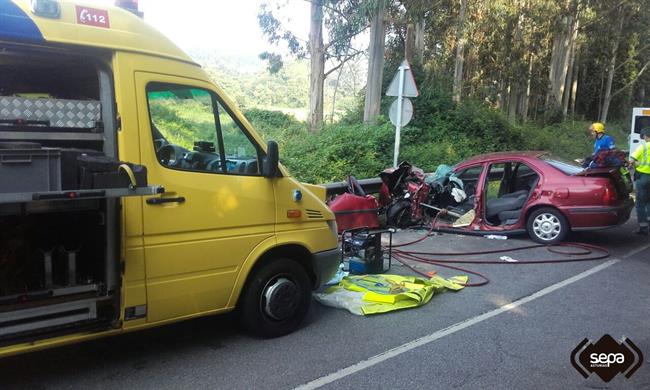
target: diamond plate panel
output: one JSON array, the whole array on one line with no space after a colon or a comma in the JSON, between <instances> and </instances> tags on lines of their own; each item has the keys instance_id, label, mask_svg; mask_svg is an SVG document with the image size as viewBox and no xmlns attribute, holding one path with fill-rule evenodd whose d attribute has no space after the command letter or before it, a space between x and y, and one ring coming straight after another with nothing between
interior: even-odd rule
<instances>
[{"instance_id":1,"label":"diamond plate panel","mask_svg":"<svg viewBox=\"0 0 650 390\"><path fill-rule=\"evenodd\" d=\"M71 128L94 128L96 124L100 119L101 106L99 101L89 100L49 99L42 98L38 99L32 99L20 97L16 97L0 96L0 120L15 120L19 119L29 121L49 121L50 127Z\"/></svg>"}]
</instances>

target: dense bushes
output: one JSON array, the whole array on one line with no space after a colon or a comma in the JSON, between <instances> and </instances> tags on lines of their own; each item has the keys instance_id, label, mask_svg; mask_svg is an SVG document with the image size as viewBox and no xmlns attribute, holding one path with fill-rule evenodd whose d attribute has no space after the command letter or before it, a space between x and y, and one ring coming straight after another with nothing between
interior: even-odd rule
<instances>
[{"instance_id":1,"label":"dense bushes","mask_svg":"<svg viewBox=\"0 0 650 390\"><path fill-rule=\"evenodd\" d=\"M300 180L312 183L322 183L340 180L351 174L361 177L373 177L392 162L394 130L390 124L384 123L374 126L336 124L328 126L321 133L315 134L308 133L306 125L281 112L266 112L258 110L250 110L245 113L248 118L267 140L274 139L279 143L282 163Z\"/></svg>"},{"instance_id":2,"label":"dense bushes","mask_svg":"<svg viewBox=\"0 0 650 390\"><path fill-rule=\"evenodd\" d=\"M441 163L452 165L472 155L496 151L519 150L547 150L569 159L582 158L590 154L593 142L588 133L589 121L568 121L547 126L533 124L515 125L509 124L501 113L476 102L466 102L458 106L449 103L446 96L430 96L420 101L414 99L416 113L413 121L402 130L400 160L406 160L430 173ZM376 177L380 171L392 164L394 141L394 127L383 118L375 125L354 124L350 118L333 125L328 125L318 134L309 134L306 125L283 113L249 109L245 114L266 139L275 139L280 145L281 162L300 180L312 183L323 183L342 180L350 173L360 178ZM626 149L626 124L607 124L608 133L614 136L620 149ZM358 117L358 112L350 115Z\"/></svg>"}]
</instances>

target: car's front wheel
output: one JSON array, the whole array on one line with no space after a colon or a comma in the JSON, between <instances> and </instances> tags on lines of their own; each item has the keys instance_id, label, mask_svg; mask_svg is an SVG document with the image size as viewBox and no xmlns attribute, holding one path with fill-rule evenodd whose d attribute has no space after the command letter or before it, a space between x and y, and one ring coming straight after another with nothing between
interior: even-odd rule
<instances>
[{"instance_id":1,"label":"car's front wheel","mask_svg":"<svg viewBox=\"0 0 650 390\"><path fill-rule=\"evenodd\" d=\"M544 244L556 244L564 240L569 230L568 222L562 213L553 208L545 207L533 211L529 216L527 220L527 231L530 237L536 242Z\"/></svg>"},{"instance_id":2,"label":"car's front wheel","mask_svg":"<svg viewBox=\"0 0 650 390\"><path fill-rule=\"evenodd\" d=\"M281 336L290 333L298 327L306 315L309 307L311 296L311 286L309 278L305 270L300 264L293 260L285 258L278 258L266 263L262 264L254 270L241 297L239 311L242 325L256 335L269 338Z\"/></svg>"}]
</instances>

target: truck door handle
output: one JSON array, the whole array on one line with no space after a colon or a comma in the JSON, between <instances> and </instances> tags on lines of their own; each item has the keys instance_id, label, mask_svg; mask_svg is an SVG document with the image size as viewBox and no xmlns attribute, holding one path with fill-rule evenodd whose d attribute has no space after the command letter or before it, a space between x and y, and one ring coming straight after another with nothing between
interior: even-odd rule
<instances>
[{"instance_id":1,"label":"truck door handle","mask_svg":"<svg viewBox=\"0 0 650 390\"><path fill-rule=\"evenodd\" d=\"M147 204L152 205L159 205L167 203L184 203L186 200L186 198L182 196L178 197L171 197L163 198L165 197L148 198L146 201Z\"/></svg>"}]
</instances>

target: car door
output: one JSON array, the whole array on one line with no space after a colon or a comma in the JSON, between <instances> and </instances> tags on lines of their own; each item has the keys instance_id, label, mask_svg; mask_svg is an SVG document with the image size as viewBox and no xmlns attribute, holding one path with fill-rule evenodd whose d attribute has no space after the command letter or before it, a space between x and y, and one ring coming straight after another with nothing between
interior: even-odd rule
<instances>
[{"instance_id":1,"label":"car door","mask_svg":"<svg viewBox=\"0 0 650 390\"><path fill-rule=\"evenodd\" d=\"M242 124L238 122L209 84L195 80L150 73L135 72L142 163L148 167L149 182L164 185L164 194L143 200L144 243L148 305L146 318L151 322L218 310L226 306L241 264L258 244L273 237L275 220L274 207L275 201L272 181L261 176L259 168L262 152Z\"/></svg>"},{"instance_id":2,"label":"car door","mask_svg":"<svg viewBox=\"0 0 650 390\"><path fill-rule=\"evenodd\" d=\"M454 171L455 175L463 182L463 187L467 197L466 202L475 209L477 218L474 221L470 226L470 228L474 228L474 224L481 220L480 216L483 208L481 203L482 199L483 185L482 185L484 173L484 167L482 164L478 164L462 168Z\"/></svg>"}]
</instances>

